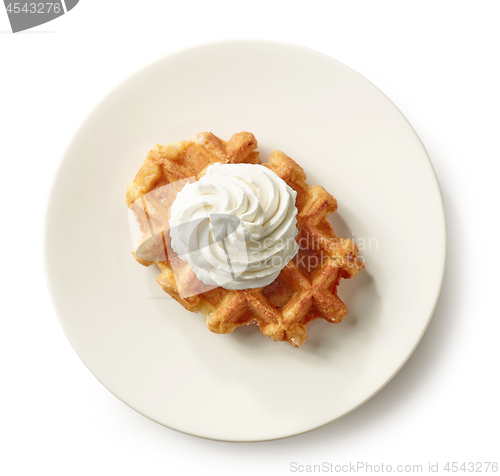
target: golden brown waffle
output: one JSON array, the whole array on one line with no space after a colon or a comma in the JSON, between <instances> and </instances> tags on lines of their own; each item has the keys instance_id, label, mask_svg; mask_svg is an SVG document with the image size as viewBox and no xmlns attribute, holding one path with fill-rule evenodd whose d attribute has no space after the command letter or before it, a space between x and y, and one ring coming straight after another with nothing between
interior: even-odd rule
<instances>
[{"instance_id":1,"label":"golden brown waffle","mask_svg":"<svg viewBox=\"0 0 500 476\"><path fill-rule=\"evenodd\" d=\"M231 333L236 327L246 324L256 323L262 332L277 341L286 341L297 347L305 342L307 323L319 318L338 324L347 314L347 308L337 295L337 287L341 279L354 277L364 266L357 256L357 246L350 240L337 237L327 219L329 213L336 211L338 202L323 188L316 185L311 187L305 182L306 176L302 168L283 152L276 150L271 153L267 166L297 191L296 206L298 210L297 220L299 252L288 264L273 283L261 288L241 290L227 290L220 287L183 299L179 292L179 273L176 281L172 268L175 263L176 269L183 263L170 248L168 233L162 233L157 245L165 247L165 261L151 261L135 258L146 267L156 262L162 273L156 278L162 289L190 311L203 313L209 329L216 333ZM200 133L188 141L182 141L164 146L157 145L149 154L135 178L127 187L127 206L145 194L165 185L194 176L197 180L204 175L206 167L214 163L258 163L257 141L251 133L241 132L233 135L227 143L211 133ZM196 277L187 263L180 277L183 285L202 291L204 285ZM143 232L148 233L146 225L142 224Z\"/></svg>"}]
</instances>

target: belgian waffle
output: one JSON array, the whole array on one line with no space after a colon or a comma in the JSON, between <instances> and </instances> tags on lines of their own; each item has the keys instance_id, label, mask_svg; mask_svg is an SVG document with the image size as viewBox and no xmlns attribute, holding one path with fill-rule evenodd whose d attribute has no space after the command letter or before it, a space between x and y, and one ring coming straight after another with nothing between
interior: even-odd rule
<instances>
[{"instance_id":1,"label":"belgian waffle","mask_svg":"<svg viewBox=\"0 0 500 476\"><path fill-rule=\"evenodd\" d=\"M241 290L229 290L219 287L207 290L194 274L187 263L183 263L171 249L168 231L165 227L157 234L159 238L153 246L165 248L162 259L147 260L147 254L136 257L137 261L146 266L156 264L161 271L157 281L165 291L189 311L203 313L208 329L220 334L230 333L243 324L257 323L262 333L277 341L286 341L296 347L304 343L306 336L306 325L319 317L333 323L339 323L347 314L347 308L337 295L337 288L341 279L353 277L365 266L357 256L358 247L350 240L337 237L327 219L328 214L337 211L336 199L322 187L315 185L311 187L305 182L306 176L302 168L283 152L276 150L270 154L268 167L297 192L296 205L298 211L297 220L298 234L296 238L300 248L295 258L286 265L273 283L265 287ZM252 133L242 132L233 135L229 141L223 141L211 133L204 132L189 140L156 147L150 151L135 178L127 187L127 204L130 208L136 200L166 184L184 184L186 180L198 179L203 176L207 167L214 163L260 163L256 140ZM201 292L187 297L181 297L180 285ZM174 187L165 201L171 203L180 187ZM138 221L145 236L150 232L150 227ZM154 207L150 205L148 219L156 213ZM163 219L164 225L168 223L168 207L163 207L167 212ZM174 269L183 271L174 274Z\"/></svg>"}]
</instances>

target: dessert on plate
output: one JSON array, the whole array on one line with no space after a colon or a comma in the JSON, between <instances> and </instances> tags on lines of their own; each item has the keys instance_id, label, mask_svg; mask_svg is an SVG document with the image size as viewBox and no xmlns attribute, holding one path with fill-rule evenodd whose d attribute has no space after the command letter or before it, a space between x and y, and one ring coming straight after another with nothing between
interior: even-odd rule
<instances>
[{"instance_id":1,"label":"dessert on plate","mask_svg":"<svg viewBox=\"0 0 500 476\"><path fill-rule=\"evenodd\" d=\"M150 151L135 178L127 187L127 204L133 212L142 234L134 253L136 260L144 266L157 265L161 272L156 280L162 288L189 311L202 313L209 329L217 334L229 333L244 324L257 323L262 333L277 341L285 341L297 347L305 342L307 325L318 317L337 324L347 315L347 308L337 295L337 288L342 278L352 278L365 266L357 255L357 246L350 240L337 237L327 219L328 214L337 210L336 199L320 186L308 186L303 169L282 151L274 150L270 155L268 164L260 164L256 138L250 132L235 133L227 142L206 131L186 141L157 146Z\"/></svg>"}]
</instances>

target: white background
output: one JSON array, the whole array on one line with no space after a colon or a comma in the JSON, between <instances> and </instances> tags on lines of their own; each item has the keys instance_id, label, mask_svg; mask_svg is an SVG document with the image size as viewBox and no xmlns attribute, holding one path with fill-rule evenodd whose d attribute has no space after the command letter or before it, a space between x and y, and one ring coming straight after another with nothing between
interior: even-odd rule
<instances>
[{"instance_id":1,"label":"white background","mask_svg":"<svg viewBox=\"0 0 500 476\"><path fill-rule=\"evenodd\" d=\"M423 464L425 474L429 463L500 461L499 372L498 240L500 95L498 2L362 1L352 2L218 1L163 1L83 0L68 15L24 33L11 34L6 12L0 4L0 147L2 192L0 378L0 475L172 474L290 474L291 464L352 463ZM216 442L181 434L149 421L113 397L86 369L64 336L48 296L43 274L41 244L44 208L52 177L65 148L79 124L108 91L139 68L164 55L201 42L239 37L274 39L303 45L330 55L361 73L390 97L409 119L427 148L443 189L448 225L448 262L443 290L435 315L420 345L403 369L380 393L356 411L313 432L279 441L244 444Z\"/></svg>"}]
</instances>

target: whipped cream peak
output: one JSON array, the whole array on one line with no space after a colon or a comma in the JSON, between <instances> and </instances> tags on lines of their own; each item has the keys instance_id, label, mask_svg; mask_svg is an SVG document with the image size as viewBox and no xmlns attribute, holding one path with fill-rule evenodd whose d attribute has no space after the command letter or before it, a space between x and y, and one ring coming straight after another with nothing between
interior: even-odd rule
<instances>
[{"instance_id":1,"label":"whipped cream peak","mask_svg":"<svg viewBox=\"0 0 500 476\"><path fill-rule=\"evenodd\" d=\"M295 238L298 232L297 227L295 200L297 193L269 168L262 165L241 163L243 164L214 164L208 167L204 176L197 182L186 184L178 194L171 208L170 231L172 248L183 260L188 262L198 278L207 285L216 285L228 289L241 289L263 287L274 281L280 272L299 250Z\"/></svg>"}]
</instances>

